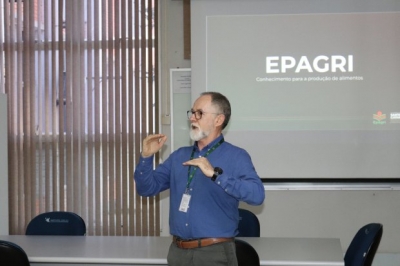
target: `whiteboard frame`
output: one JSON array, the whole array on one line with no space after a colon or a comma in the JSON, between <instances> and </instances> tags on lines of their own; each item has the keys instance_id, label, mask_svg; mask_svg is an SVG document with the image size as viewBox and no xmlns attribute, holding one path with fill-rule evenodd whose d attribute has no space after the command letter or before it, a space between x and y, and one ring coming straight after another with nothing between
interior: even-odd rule
<instances>
[{"instance_id":1,"label":"whiteboard frame","mask_svg":"<svg viewBox=\"0 0 400 266\"><path fill-rule=\"evenodd\" d=\"M187 123L186 128L181 116L186 117L186 113L182 114L180 109L186 107L189 111L191 104L191 68L174 68L170 70L170 102L171 130L171 152L182 146L187 146L191 144L191 141L189 137L189 123ZM186 84L180 83L181 80L187 78L188 73L190 76L190 85ZM178 104L178 100L186 101L187 99L188 106L184 105ZM186 134L186 137L183 135Z\"/></svg>"},{"instance_id":2,"label":"whiteboard frame","mask_svg":"<svg viewBox=\"0 0 400 266\"><path fill-rule=\"evenodd\" d=\"M9 235L9 225L8 190L8 139L7 105L7 95L0 92L0 159L1 157L0 164L0 213L2 214L2 218L0 220L0 235Z\"/></svg>"}]
</instances>

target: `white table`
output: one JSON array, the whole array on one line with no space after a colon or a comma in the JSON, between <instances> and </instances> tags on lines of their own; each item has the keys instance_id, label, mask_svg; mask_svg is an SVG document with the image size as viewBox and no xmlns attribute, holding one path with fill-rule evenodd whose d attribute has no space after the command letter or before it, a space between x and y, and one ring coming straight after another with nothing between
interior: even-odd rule
<instances>
[{"instance_id":1,"label":"white table","mask_svg":"<svg viewBox=\"0 0 400 266\"><path fill-rule=\"evenodd\" d=\"M1 235L0 239L10 241L16 243L24 249L28 256L32 266L66 265L70 266L77 265L146 265L167 265L167 258L168 248L171 242L172 237L132 237L110 236L47 236ZM240 238L250 243L258 252L260 259L261 265L276 265L283 266L297 265L344 266L343 255L339 239L323 238L276 238L262 237L260 238Z\"/></svg>"}]
</instances>

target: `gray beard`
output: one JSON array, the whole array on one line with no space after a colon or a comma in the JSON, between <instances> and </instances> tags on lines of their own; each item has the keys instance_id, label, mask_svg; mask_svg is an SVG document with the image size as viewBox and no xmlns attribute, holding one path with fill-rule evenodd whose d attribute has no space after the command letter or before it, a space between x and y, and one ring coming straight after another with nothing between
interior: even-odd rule
<instances>
[{"instance_id":1,"label":"gray beard","mask_svg":"<svg viewBox=\"0 0 400 266\"><path fill-rule=\"evenodd\" d=\"M208 136L208 134L207 134L203 131L202 130L198 130L197 133L195 130L191 129L190 132L190 138L194 141L198 141Z\"/></svg>"}]
</instances>

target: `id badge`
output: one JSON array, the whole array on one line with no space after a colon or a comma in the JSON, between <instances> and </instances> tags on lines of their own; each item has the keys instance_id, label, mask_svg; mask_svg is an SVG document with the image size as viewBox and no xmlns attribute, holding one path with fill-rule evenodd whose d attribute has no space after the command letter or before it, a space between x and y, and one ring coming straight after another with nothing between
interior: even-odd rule
<instances>
[{"instance_id":1,"label":"id badge","mask_svg":"<svg viewBox=\"0 0 400 266\"><path fill-rule=\"evenodd\" d=\"M184 193L182 197L181 202L179 209L179 211L183 212L187 212L188 208L189 208L189 204L191 196L190 194L186 193Z\"/></svg>"}]
</instances>

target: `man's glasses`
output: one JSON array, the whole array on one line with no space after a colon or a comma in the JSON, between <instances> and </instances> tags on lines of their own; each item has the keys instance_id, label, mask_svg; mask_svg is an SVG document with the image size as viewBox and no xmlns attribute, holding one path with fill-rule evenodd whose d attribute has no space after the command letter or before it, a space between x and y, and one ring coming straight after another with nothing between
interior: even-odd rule
<instances>
[{"instance_id":1,"label":"man's glasses","mask_svg":"<svg viewBox=\"0 0 400 266\"><path fill-rule=\"evenodd\" d=\"M193 111L195 110L188 110L187 113L188 120L189 118L190 120L193 114L196 120L200 120L202 118L203 114L214 114L218 115L221 113L216 113L206 112L199 110Z\"/></svg>"}]
</instances>

